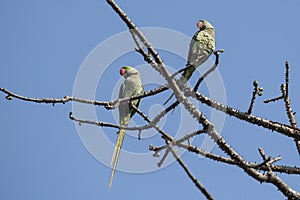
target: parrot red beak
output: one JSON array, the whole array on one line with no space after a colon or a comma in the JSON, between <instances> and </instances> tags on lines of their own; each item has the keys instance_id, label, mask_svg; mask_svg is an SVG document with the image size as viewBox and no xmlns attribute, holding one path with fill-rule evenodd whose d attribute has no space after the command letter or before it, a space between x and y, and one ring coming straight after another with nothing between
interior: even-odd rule
<instances>
[{"instance_id":1,"label":"parrot red beak","mask_svg":"<svg viewBox=\"0 0 300 200\"><path fill-rule=\"evenodd\" d=\"M119 71L121 76L123 76L126 72L127 71L123 68L121 68L120 71Z\"/></svg>"}]
</instances>

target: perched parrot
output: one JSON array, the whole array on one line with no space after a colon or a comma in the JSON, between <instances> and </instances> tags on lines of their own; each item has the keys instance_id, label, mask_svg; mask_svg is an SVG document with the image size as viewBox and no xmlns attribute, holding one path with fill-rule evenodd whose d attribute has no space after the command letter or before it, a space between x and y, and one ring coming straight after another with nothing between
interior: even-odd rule
<instances>
[{"instance_id":1,"label":"perched parrot","mask_svg":"<svg viewBox=\"0 0 300 200\"><path fill-rule=\"evenodd\" d=\"M141 80L140 75L140 74L137 70L132 67L128 66L123 66L120 70L120 75L124 77L125 79L120 88L119 93L119 98L122 98L135 96L144 93L144 91ZM109 185L109 189L111 186L112 182L116 168L121 149L125 134L125 130L121 129L120 128L118 135L117 141L115 147L111 163L113 167L111 175ZM129 102L124 102L119 104L119 121L121 126L127 126L130 120L135 113L135 110L131 107ZM141 99L136 100L130 102L137 107L139 106Z\"/></svg>"},{"instance_id":2,"label":"perched parrot","mask_svg":"<svg viewBox=\"0 0 300 200\"><path fill-rule=\"evenodd\" d=\"M185 84L190 78L197 67L198 67L206 61L210 56L213 52L215 48L215 37L214 28L208 21L204 20L200 20L197 22L197 26L199 29L194 35L190 43L186 67L186 69L182 74L180 78L180 83ZM167 100L164 104L165 104L172 98L174 94L172 94Z\"/></svg>"}]
</instances>

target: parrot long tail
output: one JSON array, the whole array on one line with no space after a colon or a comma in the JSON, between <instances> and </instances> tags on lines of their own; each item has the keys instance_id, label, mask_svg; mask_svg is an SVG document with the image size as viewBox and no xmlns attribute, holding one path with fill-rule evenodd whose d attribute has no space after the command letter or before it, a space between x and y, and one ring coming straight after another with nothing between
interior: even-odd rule
<instances>
[{"instance_id":1,"label":"parrot long tail","mask_svg":"<svg viewBox=\"0 0 300 200\"><path fill-rule=\"evenodd\" d=\"M180 78L181 83L185 84L190 78L195 70L195 67L193 65L187 64L186 65L185 70ZM165 105L171 100L171 99L174 95L174 93L162 104Z\"/></svg>"},{"instance_id":2,"label":"parrot long tail","mask_svg":"<svg viewBox=\"0 0 300 200\"><path fill-rule=\"evenodd\" d=\"M121 149L125 134L125 130L121 129L119 132L118 138L115 146L114 152L112 158L111 165L113 166L111 175L108 188L110 188L112 184L113 179L115 172L118 161L118 160L120 153Z\"/></svg>"}]
</instances>

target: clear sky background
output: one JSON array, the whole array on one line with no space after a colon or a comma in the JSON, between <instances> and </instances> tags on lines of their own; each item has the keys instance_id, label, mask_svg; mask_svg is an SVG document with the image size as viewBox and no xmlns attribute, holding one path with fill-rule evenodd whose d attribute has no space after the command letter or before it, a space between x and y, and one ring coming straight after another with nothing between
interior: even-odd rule
<instances>
[{"instance_id":1,"label":"clear sky background","mask_svg":"<svg viewBox=\"0 0 300 200\"><path fill-rule=\"evenodd\" d=\"M108 191L107 186L111 169L94 158L86 149L82 143L73 122L67 117L72 108L72 104L58 105L49 105L24 102L17 100L8 101L0 93L0 199L70 199L74 200L85 199L204 199L203 195L198 191L179 165L175 162L169 166L150 173L133 174L117 171L112 188ZM264 89L263 96L258 98L255 104L253 114L275 121L288 123L282 102L264 105L262 101L280 95L280 86L284 81L284 64L287 59L290 63L291 69L290 92L293 109L297 112L296 119L300 121L299 86L300 67L299 12L300 2L296 0L250 1L231 0L227 1L138 1L126 0L119 4L139 27L161 27L175 30L192 37L196 29L195 24L198 19L206 19L212 22L216 30L217 48L225 48L225 53L221 55L220 71L226 91L227 102L230 106L247 111L253 87L252 82L256 79ZM114 35L128 29L104 0L41 0L0 0L0 86L22 95L32 97L50 97L61 98L72 93L77 72L87 55L100 43ZM241 169L205 159L200 159L195 155L187 153L182 157L193 173L216 199L284 199L283 195L273 186L265 183L261 184L243 173ZM261 162L257 148L262 147L267 155L282 156L282 160L276 164L300 165L299 159L293 141L275 132L271 132L238 120L227 116L222 135L246 160ZM105 79L107 85L114 85L120 78L118 72L121 64L140 65L145 63L139 54L131 53L128 57L124 56L109 67ZM134 150L137 145L140 151L146 152L150 142L146 140L140 141L132 138L127 140L126 148ZM96 100L108 100L111 95L111 88L100 83L98 87L101 92L97 92ZM293 188L300 191L300 176L279 175ZM162 57L167 64L174 64L174 68L184 65L184 60L174 61L172 56L162 52ZM97 108L97 115L107 121L111 120L111 114L103 109ZM115 130L105 129L109 138L115 143ZM157 145L163 144L157 135L151 142ZM158 98L159 102L165 100L169 92ZM171 132L176 128L170 125L166 129ZM119 47L115 46L108 49L108 53ZM221 153L215 147L213 153ZM111 157L111 151L104 153ZM146 108L145 102L140 108ZM144 100L148 105L152 102ZM159 158L152 161L158 162Z\"/></svg>"}]
</instances>

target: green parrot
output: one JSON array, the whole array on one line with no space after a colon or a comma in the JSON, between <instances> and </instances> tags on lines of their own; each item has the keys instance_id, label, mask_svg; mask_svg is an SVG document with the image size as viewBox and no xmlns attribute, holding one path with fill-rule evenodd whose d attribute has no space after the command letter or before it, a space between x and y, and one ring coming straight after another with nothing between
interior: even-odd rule
<instances>
[{"instance_id":1,"label":"green parrot","mask_svg":"<svg viewBox=\"0 0 300 200\"><path fill-rule=\"evenodd\" d=\"M197 26L199 29L194 35L190 43L186 67L188 69L183 72L181 77L180 78L180 83L185 84L190 78L197 67L198 67L206 61L210 56L213 52L215 48L215 37L214 28L208 21L204 20L200 20L197 22ZM167 100L164 104L165 104L172 98L174 94L172 94Z\"/></svg>"},{"instance_id":2,"label":"green parrot","mask_svg":"<svg viewBox=\"0 0 300 200\"><path fill-rule=\"evenodd\" d=\"M141 80L140 75L140 74L137 70L132 67L128 66L123 66L120 70L120 75L124 77L125 79L120 88L119 93L119 98L122 98L135 96L144 93L144 91ZM118 135L117 141L115 147L111 163L113 167L111 175L109 185L109 189L111 186L112 182L116 168L121 149L125 134L125 130L124 129L120 129ZM123 126L127 127L130 120L135 113L135 110L131 108L131 104L127 102L124 102L119 104L119 117L120 125ZM139 106L141 99L137 99L133 101L130 102L137 107Z\"/></svg>"}]
</instances>

